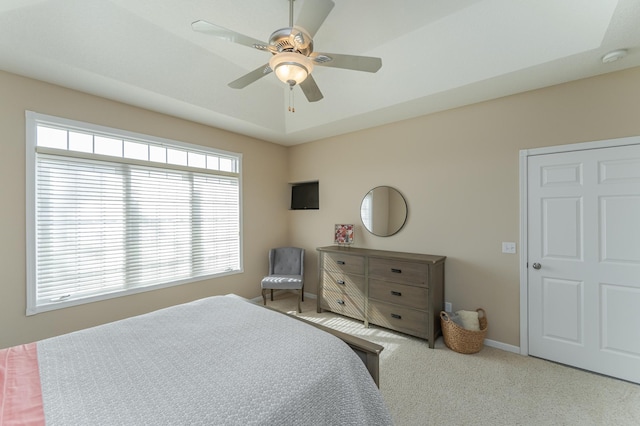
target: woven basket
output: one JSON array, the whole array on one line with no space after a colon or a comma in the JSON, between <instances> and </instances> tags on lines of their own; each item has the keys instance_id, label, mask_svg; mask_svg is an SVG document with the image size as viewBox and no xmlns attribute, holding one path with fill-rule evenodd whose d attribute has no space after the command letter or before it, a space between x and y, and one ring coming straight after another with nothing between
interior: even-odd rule
<instances>
[{"instance_id":1,"label":"woven basket","mask_svg":"<svg viewBox=\"0 0 640 426\"><path fill-rule=\"evenodd\" d=\"M476 310L478 313L480 330L476 331L464 329L450 319L448 313L444 311L440 312L442 330L444 341L447 347L454 351L465 354L477 353L482 349L488 326L485 310L480 308Z\"/></svg>"}]
</instances>

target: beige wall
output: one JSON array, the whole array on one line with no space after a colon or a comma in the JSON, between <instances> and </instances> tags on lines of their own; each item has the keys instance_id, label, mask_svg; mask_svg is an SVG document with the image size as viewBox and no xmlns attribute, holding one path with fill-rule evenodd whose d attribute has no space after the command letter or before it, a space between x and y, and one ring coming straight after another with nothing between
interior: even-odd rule
<instances>
[{"instance_id":1,"label":"beige wall","mask_svg":"<svg viewBox=\"0 0 640 426\"><path fill-rule=\"evenodd\" d=\"M233 292L249 298L259 295L259 281L266 269L266 254L269 247L291 244L307 248L306 291L315 293L317 281L317 246L331 245L334 223L356 223L356 246L371 248L447 255L446 298L457 309L486 308L490 324L488 338L511 345L519 345L519 272L518 255L501 254L501 241L518 241L519 225L518 182L518 157L520 149L640 135L640 68L543 89L315 142L287 148L6 73L0 72L0 201L0 348L24 343L207 296ZM244 163L243 186L244 273L26 317L25 284L25 109L33 111L242 153ZM368 190L379 185L393 185L408 199L409 215L406 227L395 236L383 238L366 233L359 219L359 203ZM320 211L288 211L289 182L320 180Z\"/></svg>"},{"instance_id":2,"label":"beige wall","mask_svg":"<svg viewBox=\"0 0 640 426\"><path fill-rule=\"evenodd\" d=\"M454 310L485 308L489 322L488 339L519 347L519 256L501 253L501 242L519 242L519 150L530 148L640 135L640 68L560 85L293 147L289 159L289 181L320 180L320 209L316 211L290 211L292 243L307 248L307 291L314 292L317 284L317 254L314 247L332 244L333 225L337 223L356 223L355 245L361 247L442 255L446 256L446 300L452 302ZM368 190L379 185L390 185L401 191L408 201L409 215L405 228L394 236L386 238L376 237L366 232L359 218L359 204Z\"/></svg>"},{"instance_id":3,"label":"beige wall","mask_svg":"<svg viewBox=\"0 0 640 426\"><path fill-rule=\"evenodd\" d=\"M155 309L212 295L226 294L231 292L247 297L259 296L259 283L267 268L267 253L270 246L287 244L289 238L286 214L289 193L287 170L288 151L284 147L107 100L10 74L0 71L0 201L0 348L32 341L150 311ZM25 257L25 109L33 111L226 150L243 154L243 189L244 273L60 310L26 317Z\"/></svg>"}]
</instances>

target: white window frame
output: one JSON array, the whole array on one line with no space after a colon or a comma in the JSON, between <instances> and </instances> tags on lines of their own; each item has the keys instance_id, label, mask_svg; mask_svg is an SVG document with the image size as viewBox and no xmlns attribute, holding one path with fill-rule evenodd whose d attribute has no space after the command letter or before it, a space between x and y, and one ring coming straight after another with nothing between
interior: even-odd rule
<instances>
[{"instance_id":1,"label":"white window frame","mask_svg":"<svg viewBox=\"0 0 640 426\"><path fill-rule=\"evenodd\" d=\"M242 154L132 132L38 113L26 110L26 260L27 272L26 270L27 316L39 313L148 291L200 281L212 278L243 273L243 238L242 225L243 221L242 188ZM181 149L189 153L202 154L236 159L236 171L228 172L202 167L192 167L167 163L162 163L78 152L68 150L68 156L73 157L104 160L156 167L162 170L174 170L195 172L221 176L231 176L238 179L239 238L239 269L236 270L140 287L129 288L103 294L70 300L61 300L45 304L37 304L36 284L37 249L36 242L36 164L37 150L46 153L57 150L37 147L37 129L38 125L43 125L131 141L145 143L154 146L162 146Z\"/></svg>"}]
</instances>

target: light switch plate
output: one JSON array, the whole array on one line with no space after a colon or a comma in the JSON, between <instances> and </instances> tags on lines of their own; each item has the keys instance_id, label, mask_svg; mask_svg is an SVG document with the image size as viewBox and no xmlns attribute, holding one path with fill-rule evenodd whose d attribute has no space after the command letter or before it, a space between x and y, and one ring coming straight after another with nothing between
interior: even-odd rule
<instances>
[{"instance_id":1,"label":"light switch plate","mask_svg":"<svg viewBox=\"0 0 640 426\"><path fill-rule=\"evenodd\" d=\"M514 242L502 242L502 253L512 254L516 254L516 243Z\"/></svg>"}]
</instances>

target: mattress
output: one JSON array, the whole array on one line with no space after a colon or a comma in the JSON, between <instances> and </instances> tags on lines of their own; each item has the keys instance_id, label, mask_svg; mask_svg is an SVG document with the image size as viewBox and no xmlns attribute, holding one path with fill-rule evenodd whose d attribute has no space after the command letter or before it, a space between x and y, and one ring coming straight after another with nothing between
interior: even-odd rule
<instances>
[{"instance_id":1,"label":"mattress","mask_svg":"<svg viewBox=\"0 0 640 426\"><path fill-rule=\"evenodd\" d=\"M359 357L341 340L308 324L237 298L216 296L160 310L139 316L44 340L32 344L0 351L0 383L1 387L0 422L3 426L33 420L32 424L63 425L223 425L274 424L310 425L327 424L378 425L391 424L391 418L378 389ZM30 367L37 377L27 374Z\"/></svg>"}]
</instances>

